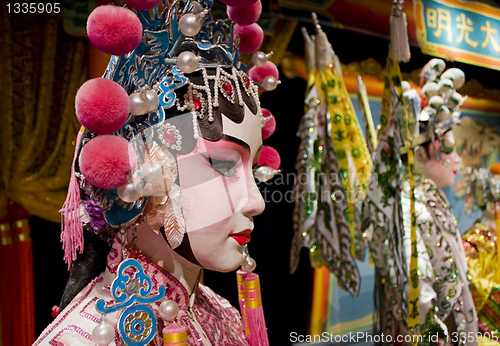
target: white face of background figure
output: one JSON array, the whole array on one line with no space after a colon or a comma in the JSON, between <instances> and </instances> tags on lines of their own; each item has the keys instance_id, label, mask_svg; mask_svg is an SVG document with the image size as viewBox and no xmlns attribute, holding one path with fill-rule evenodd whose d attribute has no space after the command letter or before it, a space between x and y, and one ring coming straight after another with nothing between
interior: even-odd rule
<instances>
[{"instance_id":1,"label":"white face of background figure","mask_svg":"<svg viewBox=\"0 0 500 346\"><path fill-rule=\"evenodd\" d=\"M461 160L455 149L455 140L452 131L448 131L440 140L435 140L434 147L430 144L429 148L429 155L423 156L425 153L421 152L416 154L416 159L420 161L421 165L421 174L430 179L439 187L443 187L451 185L454 183L458 168L458 165ZM441 160L437 160L435 149L441 157ZM419 148L423 151L425 149Z\"/></svg>"}]
</instances>

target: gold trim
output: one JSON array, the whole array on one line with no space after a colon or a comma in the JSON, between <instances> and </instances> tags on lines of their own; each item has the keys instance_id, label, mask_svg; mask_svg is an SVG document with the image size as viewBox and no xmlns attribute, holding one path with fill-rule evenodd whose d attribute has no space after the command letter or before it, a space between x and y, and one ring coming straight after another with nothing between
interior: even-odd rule
<instances>
[{"instance_id":1,"label":"gold trim","mask_svg":"<svg viewBox=\"0 0 500 346\"><path fill-rule=\"evenodd\" d=\"M13 242L13 241L12 237L2 237L0 240L0 244L3 246L11 245Z\"/></svg>"},{"instance_id":2,"label":"gold trim","mask_svg":"<svg viewBox=\"0 0 500 346\"><path fill-rule=\"evenodd\" d=\"M16 235L14 241L17 241L22 242L30 239L30 235L29 232L27 233L20 233Z\"/></svg>"},{"instance_id":3,"label":"gold trim","mask_svg":"<svg viewBox=\"0 0 500 346\"><path fill-rule=\"evenodd\" d=\"M164 343L176 343L187 342L187 331L184 331L186 332L167 334L163 334L163 339ZM187 344L182 344L178 346L186 345Z\"/></svg>"},{"instance_id":4,"label":"gold trim","mask_svg":"<svg viewBox=\"0 0 500 346\"><path fill-rule=\"evenodd\" d=\"M4 223L0 225L0 244L3 246L10 245L12 244L14 240L12 236L12 233L10 224Z\"/></svg>"},{"instance_id":5,"label":"gold trim","mask_svg":"<svg viewBox=\"0 0 500 346\"><path fill-rule=\"evenodd\" d=\"M245 300L245 308L257 308L262 307L262 299L260 298L252 300Z\"/></svg>"},{"instance_id":6,"label":"gold trim","mask_svg":"<svg viewBox=\"0 0 500 346\"><path fill-rule=\"evenodd\" d=\"M482 3L479 5L487 7L486 9L482 9L482 10L471 8L471 7L461 3L448 0L434 0L434 2L438 3L445 6L470 12L481 15L486 17L491 18L498 20L500 20L500 11L495 7L490 6L486 4L482 4ZM487 11L491 11L493 13L488 13Z\"/></svg>"},{"instance_id":7,"label":"gold trim","mask_svg":"<svg viewBox=\"0 0 500 346\"><path fill-rule=\"evenodd\" d=\"M29 226L29 223L27 219L23 219L16 221L13 225L12 227L15 228L22 228L26 226Z\"/></svg>"},{"instance_id":8,"label":"gold trim","mask_svg":"<svg viewBox=\"0 0 500 346\"><path fill-rule=\"evenodd\" d=\"M257 279L250 281L245 281L243 282L243 286L245 290L250 289L259 288L260 286L260 281L258 277Z\"/></svg>"}]
</instances>

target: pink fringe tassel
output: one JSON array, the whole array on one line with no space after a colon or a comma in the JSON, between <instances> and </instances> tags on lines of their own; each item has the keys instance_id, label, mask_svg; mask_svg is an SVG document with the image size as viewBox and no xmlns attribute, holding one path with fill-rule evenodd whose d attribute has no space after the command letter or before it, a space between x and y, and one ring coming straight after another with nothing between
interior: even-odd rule
<instances>
[{"instance_id":1,"label":"pink fringe tassel","mask_svg":"<svg viewBox=\"0 0 500 346\"><path fill-rule=\"evenodd\" d=\"M250 335L247 335L247 340L251 346L269 346L269 343L263 310L261 296L259 276L253 273L248 273L243 278L245 305L245 312L248 324L248 328L250 331Z\"/></svg>"},{"instance_id":2,"label":"pink fringe tassel","mask_svg":"<svg viewBox=\"0 0 500 346\"><path fill-rule=\"evenodd\" d=\"M70 182L67 196L62 208L60 211L61 215L61 240L63 244L64 254L64 259L68 266L68 270L70 270L72 262L76 260L78 249L81 254L83 251L83 230L82 223L80 219L80 194L78 181L75 174L75 165L78 155L78 151L83 134L83 126L78 134L75 146L75 150L71 170Z\"/></svg>"},{"instance_id":3,"label":"pink fringe tassel","mask_svg":"<svg viewBox=\"0 0 500 346\"><path fill-rule=\"evenodd\" d=\"M248 327L248 323L246 315L244 300L243 278L246 274L247 273L242 270L241 269L237 271L237 279L238 293L238 297L241 315L245 330L245 334L247 335L251 334Z\"/></svg>"}]
</instances>

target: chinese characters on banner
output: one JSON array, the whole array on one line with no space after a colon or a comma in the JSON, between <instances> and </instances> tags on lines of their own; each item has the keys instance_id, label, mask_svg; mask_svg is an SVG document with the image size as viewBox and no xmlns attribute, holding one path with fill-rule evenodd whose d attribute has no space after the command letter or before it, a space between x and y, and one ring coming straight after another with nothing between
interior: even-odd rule
<instances>
[{"instance_id":1,"label":"chinese characters on banner","mask_svg":"<svg viewBox=\"0 0 500 346\"><path fill-rule=\"evenodd\" d=\"M417 34L417 38L423 53L485 67L500 70L500 10L480 3L466 3L455 0L414 0L414 4Z\"/></svg>"}]
</instances>

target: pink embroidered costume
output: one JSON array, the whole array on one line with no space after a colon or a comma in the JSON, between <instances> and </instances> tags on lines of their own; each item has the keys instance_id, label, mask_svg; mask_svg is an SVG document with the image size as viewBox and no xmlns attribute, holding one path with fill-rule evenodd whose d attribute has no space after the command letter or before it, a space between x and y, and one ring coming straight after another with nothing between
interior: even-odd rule
<instances>
[{"instance_id":1,"label":"pink embroidered costume","mask_svg":"<svg viewBox=\"0 0 500 346\"><path fill-rule=\"evenodd\" d=\"M247 345L239 312L230 305L228 301L214 293L211 289L203 285L199 284L195 293L190 297L185 287L172 275L143 256L138 254L138 259L141 263L146 273L153 279L153 292L157 292L159 284L167 287L166 298L175 301L179 307L179 313L175 322L185 326L188 331L188 345L197 346L205 345L202 340L209 340L211 345ZM116 271L121 259L121 246L118 239L110 251L105 272L100 275L89 283L58 316L50 326L45 329L34 345L93 345L92 338L92 331L99 323L101 316L96 310L96 302L100 299L110 299L109 287L116 275ZM106 316L107 322L115 327L118 319L118 314L111 314ZM162 346L162 335L156 335L155 343ZM111 345L124 345L117 336ZM153 308L158 311L159 303Z\"/></svg>"}]
</instances>

